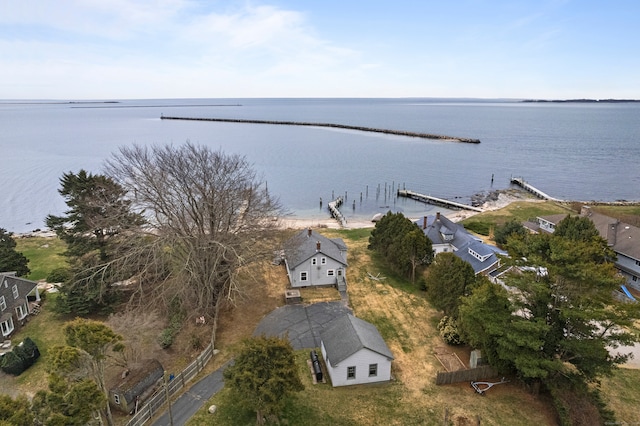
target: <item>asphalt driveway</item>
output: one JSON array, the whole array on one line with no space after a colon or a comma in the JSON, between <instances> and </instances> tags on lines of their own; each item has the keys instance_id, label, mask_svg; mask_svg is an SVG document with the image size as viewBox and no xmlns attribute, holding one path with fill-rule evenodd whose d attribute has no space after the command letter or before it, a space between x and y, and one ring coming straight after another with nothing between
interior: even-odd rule
<instances>
[{"instance_id":1,"label":"asphalt driveway","mask_svg":"<svg viewBox=\"0 0 640 426\"><path fill-rule=\"evenodd\" d=\"M253 336L261 335L282 337L287 336L295 350L320 347L320 332L330 322L334 319L352 312L342 300L332 302L322 302L309 305L296 304L279 307L264 317L255 329Z\"/></svg>"}]
</instances>

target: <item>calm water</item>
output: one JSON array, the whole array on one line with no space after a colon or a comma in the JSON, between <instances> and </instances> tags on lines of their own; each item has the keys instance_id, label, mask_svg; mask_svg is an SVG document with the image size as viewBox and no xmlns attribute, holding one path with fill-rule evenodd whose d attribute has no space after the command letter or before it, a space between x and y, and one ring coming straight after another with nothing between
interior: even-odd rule
<instances>
[{"instance_id":1,"label":"calm water","mask_svg":"<svg viewBox=\"0 0 640 426\"><path fill-rule=\"evenodd\" d=\"M348 218L368 216L391 209L415 216L433 211L433 207L384 195L385 184L389 195L399 187L467 203L473 193L508 187L510 176L521 176L553 197L578 200L640 200L640 104L530 104L511 102L465 101L422 99L203 99L199 100L129 100L114 104L21 104L0 102L0 226L19 233L42 227L45 215L62 213L66 206L57 191L62 173L82 168L100 173L103 161L124 144L180 144L188 141L245 155L267 182L269 188L296 217L326 217L326 210L320 209L319 200L326 204L334 196L348 194L344 210ZM482 139L482 144L475 145L321 128L160 120L161 114L200 117L217 117L342 123Z\"/></svg>"}]
</instances>

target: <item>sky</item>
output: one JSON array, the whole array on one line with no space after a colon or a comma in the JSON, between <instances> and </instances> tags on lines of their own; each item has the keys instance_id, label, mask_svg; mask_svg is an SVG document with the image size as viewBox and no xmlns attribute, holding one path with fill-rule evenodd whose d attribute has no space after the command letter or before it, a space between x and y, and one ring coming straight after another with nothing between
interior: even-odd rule
<instances>
[{"instance_id":1,"label":"sky","mask_svg":"<svg viewBox=\"0 0 640 426\"><path fill-rule=\"evenodd\" d=\"M0 99L78 99L229 98L264 97L418 97L542 99L609 98L640 99L640 1L634 0L321 0L56 0L0 0Z\"/></svg>"}]
</instances>

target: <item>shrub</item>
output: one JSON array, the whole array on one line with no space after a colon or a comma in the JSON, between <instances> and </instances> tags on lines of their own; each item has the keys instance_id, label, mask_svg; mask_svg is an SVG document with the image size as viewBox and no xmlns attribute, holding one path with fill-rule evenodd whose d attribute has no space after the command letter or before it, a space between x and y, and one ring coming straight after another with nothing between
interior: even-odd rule
<instances>
[{"instance_id":1,"label":"shrub","mask_svg":"<svg viewBox=\"0 0 640 426\"><path fill-rule=\"evenodd\" d=\"M35 363L35 362L40 355L37 345L28 336L24 341L15 347L12 351L5 354L0 360L0 367L6 374L19 375Z\"/></svg>"},{"instance_id":2,"label":"shrub","mask_svg":"<svg viewBox=\"0 0 640 426\"><path fill-rule=\"evenodd\" d=\"M452 345L459 345L463 343L459 331L457 323L453 317L448 316L444 316L440 321L438 325L439 334L447 344Z\"/></svg>"},{"instance_id":3,"label":"shrub","mask_svg":"<svg viewBox=\"0 0 640 426\"><path fill-rule=\"evenodd\" d=\"M47 276L45 280L49 283L66 283L71 277L71 272L68 268L61 267L53 269Z\"/></svg>"},{"instance_id":4,"label":"shrub","mask_svg":"<svg viewBox=\"0 0 640 426\"><path fill-rule=\"evenodd\" d=\"M3 355L0 361L0 367L5 373L17 376L21 374L25 369L25 364L23 359L13 351L11 351Z\"/></svg>"}]
</instances>

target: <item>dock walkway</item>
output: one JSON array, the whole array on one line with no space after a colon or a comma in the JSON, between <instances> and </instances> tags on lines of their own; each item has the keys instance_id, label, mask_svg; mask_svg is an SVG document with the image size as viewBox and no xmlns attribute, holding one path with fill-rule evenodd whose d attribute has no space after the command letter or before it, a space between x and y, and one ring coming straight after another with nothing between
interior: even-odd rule
<instances>
[{"instance_id":1,"label":"dock walkway","mask_svg":"<svg viewBox=\"0 0 640 426\"><path fill-rule=\"evenodd\" d=\"M519 177L516 178L512 177L510 182L519 186L538 197L539 198L552 201L562 202L563 200L552 197L549 195L526 182L523 178Z\"/></svg>"},{"instance_id":2,"label":"dock walkway","mask_svg":"<svg viewBox=\"0 0 640 426\"><path fill-rule=\"evenodd\" d=\"M343 202L343 197L338 197L337 199L332 201L328 203L328 208L333 218L337 220L342 227L346 227L347 223L346 218L342 214L339 209Z\"/></svg>"},{"instance_id":3,"label":"dock walkway","mask_svg":"<svg viewBox=\"0 0 640 426\"><path fill-rule=\"evenodd\" d=\"M397 194L400 196L410 198L427 203L431 204L440 205L448 208L463 209L478 212L484 211L480 208L440 198L434 197L427 195L421 194L408 190L398 190Z\"/></svg>"}]
</instances>

